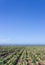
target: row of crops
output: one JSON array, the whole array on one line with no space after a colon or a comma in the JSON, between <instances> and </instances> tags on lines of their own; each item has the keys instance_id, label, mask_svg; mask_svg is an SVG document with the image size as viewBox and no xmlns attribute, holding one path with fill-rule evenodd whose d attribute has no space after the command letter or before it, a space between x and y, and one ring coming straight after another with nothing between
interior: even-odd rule
<instances>
[{"instance_id":1,"label":"row of crops","mask_svg":"<svg viewBox=\"0 0 45 65\"><path fill-rule=\"evenodd\" d=\"M24 49L25 48L19 47L15 48L17 47L0 47L0 65L16 65L18 60L22 54ZM2 51L1 52L1 50L2 50Z\"/></svg>"},{"instance_id":2,"label":"row of crops","mask_svg":"<svg viewBox=\"0 0 45 65\"><path fill-rule=\"evenodd\" d=\"M45 47L41 46L24 46L26 47L19 46L21 47L17 46L19 47L13 46L0 46L0 65L45 65Z\"/></svg>"},{"instance_id":3,"label":"row of crops","mask_svg":"<svg viewBox=\"0 0 45 65\"><path fill-rule=\"evenodd\" d=\"M26 54L27 65L45 65L45 47L39 47L41 46L37 47L27 47Z\"/></svg>"}]
</instances>

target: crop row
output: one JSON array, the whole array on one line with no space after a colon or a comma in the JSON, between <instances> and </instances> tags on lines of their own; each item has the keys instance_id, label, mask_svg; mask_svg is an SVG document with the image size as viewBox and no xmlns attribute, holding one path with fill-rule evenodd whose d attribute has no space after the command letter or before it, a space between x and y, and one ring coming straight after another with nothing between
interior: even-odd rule
<instances>
[{"instance_id":1,"label":"crop row","mask_svg":"<svg viewBox=\"0 0 45 65\"><path fill-rule=\"evenodd\" d=\"M23 49L21 48L22 49L18 48L17 50L12 53L9 53L11 54L5 57L0 59L0 65L16 65L17 60L20 56L22 53Z\"/></svg>"},{"instance_id":2,"label":"crop row","mask_svg":"<svg viewBox=\"0 0 45 65\"><path fill-rule=\"evenodd\" d=\"M18 47L16 48L15 47L11 48L9 49L11 50L7 49L7 52L5 49L1 52L4 52L0 54L0 55L4 53L5 53L6 56L3 57L1 55L0 61L0 65L45 65L45 46L44 48L40 47ZM7 56L6 53L6 52L9 54Z\"/></svg>"}]
</instances>

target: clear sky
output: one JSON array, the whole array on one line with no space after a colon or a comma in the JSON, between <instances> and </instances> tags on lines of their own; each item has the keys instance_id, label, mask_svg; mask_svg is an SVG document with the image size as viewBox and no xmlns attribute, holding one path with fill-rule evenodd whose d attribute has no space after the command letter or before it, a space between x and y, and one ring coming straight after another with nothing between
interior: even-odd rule
<instances>
[{"instance_id":1,"label":"clear sky","mask_svg":"<svg viewBox=\"0 0 45 65\"><path fill-rule=\"evenodd\" d=\"M2 44L6 43L4 44L8 43L8 44L10 43L13 44L11 43L22 44L20 43L25 44L29 44L27 43L32 44L45 44L45 0L0 0L0 44L4 43Z\"/></svg>"}]
</instances>

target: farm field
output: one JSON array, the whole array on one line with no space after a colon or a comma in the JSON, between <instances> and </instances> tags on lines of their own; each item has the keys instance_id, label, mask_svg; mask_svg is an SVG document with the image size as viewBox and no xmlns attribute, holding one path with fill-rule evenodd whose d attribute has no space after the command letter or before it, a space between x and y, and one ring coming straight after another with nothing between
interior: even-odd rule
<instances>
[{"instance_id":1,"label":"farm field","mask_svg":"<svg viewBox=\"0 0 45 65\"><path fill-rule=\"evenodd\" d=\"M0 65L45 65L45 46L0 46Z\"/></svg>"}]
</instances>

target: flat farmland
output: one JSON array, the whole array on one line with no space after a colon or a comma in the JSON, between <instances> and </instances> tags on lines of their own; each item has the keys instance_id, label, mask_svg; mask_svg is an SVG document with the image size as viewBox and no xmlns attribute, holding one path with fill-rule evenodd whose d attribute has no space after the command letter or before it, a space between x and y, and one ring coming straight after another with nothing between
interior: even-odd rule
<instances>
[{"instance_id":1,"label":"flat farmland","mask_svg":"<svg viewBox=\"0 0 45 65\"><path fill-rule=\"evenodd\" d=\"M0 46L0 65L45 65L45 46Z\"/></svg>"}]
</instances>

